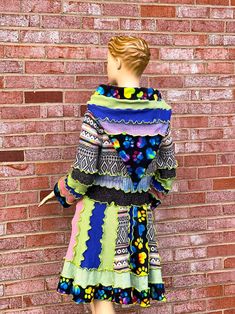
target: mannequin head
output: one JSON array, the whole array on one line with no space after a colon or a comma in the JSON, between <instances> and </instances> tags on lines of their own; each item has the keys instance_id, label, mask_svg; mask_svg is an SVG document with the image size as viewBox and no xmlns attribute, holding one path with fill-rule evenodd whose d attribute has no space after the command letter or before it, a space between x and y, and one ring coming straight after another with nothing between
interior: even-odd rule
<instances>
[{"instance_id":1,"label":"mannequin head","mask_svg":"<svg viewBox=\"0 0 235 314\"><path fill-rule=\"evenodd\" d=\"M147 43L144 39L136 37L130 36L116 36L112 37L108 43L107 71L109 83L115 85L132 86L138 87L140 78L148 63L150 59L150 51Z\"/></svg>"}]
</instances>

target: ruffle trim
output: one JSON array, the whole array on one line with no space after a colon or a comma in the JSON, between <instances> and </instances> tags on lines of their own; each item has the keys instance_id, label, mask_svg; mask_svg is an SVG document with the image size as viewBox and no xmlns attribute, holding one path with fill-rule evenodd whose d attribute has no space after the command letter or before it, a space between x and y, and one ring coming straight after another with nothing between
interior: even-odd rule
<instances>
[{"instance_id":1,"label":"ruffle trim","mask_svg":"<svg viewBox=\"0 0 235 314\"><path fill-rule=\"evenodd\" d=\"M164 302L168 301L165 295L165 290L164 283L149 283L149 288L145 290L140 291L133 287L125 288L109 286L103 286L102 284L94 285L90 285L84 288L79 285L73 285L74 279L60 276L59 282L57 288L57 293L62 294L72 294L74 302L78 304L84 304L92 302L94 299L103 300L107 300L115 303L120 305L121 304L138 304L142 307L150 307L150 299Z\"/></svg>"},{"instance_id":2,"label":"ruffle trim","mask_svg":"<svg viewBox=\"0 0 235 314\"><path fill-rule=\"evenodd\" d=\"M151 122L143 120L140 121L136 120L128 119L128 121L127 121L123 119L118 120L113 118L111 119L108 117L103 118L97 117L98 121L107 121L111 123L116 122L114 123L119 123L130 124L130 123L142 125L145 124L152 124L160 122L163 123L169 123L170 121L170 119L166 120L156 119L152 120ZM164 110L168 110L166 109L161 109Z\"/></svg>"},{"instance_id":3,"label":"ruffle trim","mask_svg":"<svg viewBox=\"0 0 235 314\"><path fill-rule=\"evenodd\" d=\"M71 207L70 206L74 203L69 203L66 198L66 196L62 194L59 188L58 182L57 181L55 185L54 186L54 190L53 188L55 196L61 205L65 208Z\"/></svg>"}]
</instances>

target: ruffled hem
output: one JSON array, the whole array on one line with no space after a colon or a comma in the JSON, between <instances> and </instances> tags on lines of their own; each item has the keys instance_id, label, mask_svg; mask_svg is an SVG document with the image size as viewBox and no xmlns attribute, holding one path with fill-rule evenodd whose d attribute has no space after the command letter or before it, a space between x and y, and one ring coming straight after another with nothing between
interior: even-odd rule
<instances>
[{"instance_id":1,"label":"ruffled hem","mask_svg":"<svg viewBox=\"0 0 235 314\"><path fill-rule=\"evenodd\" d=\"M121 304L130 305L138 304L142 307L151 307L150 300L156 300L162 302L166 302L165 290L164 283L149 283L149 288L145 290L140 291L133 287L126 288L107 286L103 286L102 284L94 285L90 285L84 288L79 285L73 285L74 279L61 276L57 288L57 293L62 294L71 294L73 297L73 301L78 304L84 304L92 302L94 299L103 300L107 300L115 303L120 305Z\"/></svg>"}]
</instances>

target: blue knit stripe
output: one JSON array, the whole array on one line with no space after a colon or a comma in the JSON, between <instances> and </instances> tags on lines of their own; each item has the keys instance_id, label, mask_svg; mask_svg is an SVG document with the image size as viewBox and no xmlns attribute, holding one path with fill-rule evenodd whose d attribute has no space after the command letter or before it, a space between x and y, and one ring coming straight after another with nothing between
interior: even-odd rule
<instances>
[{"instance_id":1,"label":"blue knit stripe","mask_svg":"<svg viewBox=\"0 0 235 314\"><path fill-rule=\"evenodd\" d=\"M100 264L100 260L99 255L101 252L102 248L100 240L102 238L103 232L102 228L104 216L105 216L105 210L107 206L107 204L99 203L100 202L95 202L91 217L90 218L90 224L91 228L88 232L89 238L86 243L87 247L86 251L83 253L84 258L81 263L81 267L92 268L98 268Z\"/></svg>"},{"instance_id":2,"label":"blue knit stripe","mask_svg":"<svg viewBox=\"0 0 235 314\"><path fill-rule=\"evenodd\" d=\"M92 112L97 118L97 119L104 120L127 123L129 122L141 124L142 123L154 123L159 120L162 121L166 122L170 121L171 115L172 110L162 109L161 108L151 109L145 108L147 109L111 109L103 106L99 106L95 104L88 104L87 106L88 110Z\"/></svg>"}]
</instances>

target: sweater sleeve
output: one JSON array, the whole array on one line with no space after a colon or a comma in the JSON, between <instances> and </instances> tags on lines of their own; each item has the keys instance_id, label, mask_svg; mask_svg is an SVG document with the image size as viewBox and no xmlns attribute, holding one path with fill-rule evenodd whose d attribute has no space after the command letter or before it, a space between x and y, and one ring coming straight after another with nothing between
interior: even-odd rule
<instances>
[{"instance_id":1,"label":"sweater sleeve","mask_svg":"<svg viewBox=\"0 0 235 314\"><path fill-rule=\"evenodd\" d=\"M98 171L98 163L101 146L101 136L99 132L99 127L97 122L95 118L90 111L86 111L83 118L77 150L76 159L71 166L71 168L67 174L61 177L58 181L54 186L54 192L57 199L61 204L65 208L69 207L76 201L83 197L87 191L88 187L92 185L96 175Z\"/></svg>"},{"instance_id":2,"label":"sweater sleeve","mask_svg":"<svg viewBox=\"0 0 235 314\"><path fill-rule=\"evenodd\" d=\"M160 144L159 149L159 154L157 158L157 169L151 180L149 194L150 192L150 198L152 202L152 206L154 207L162 203L158 196L157 193L164 195L168 194L172 190L174 182L176 178L176 170L178 166L178 162L175 156L175 144L172 137L171 130L171 126L169 123L169 127L167 133L163 138Z\"/></svg>"}]
</instances>

